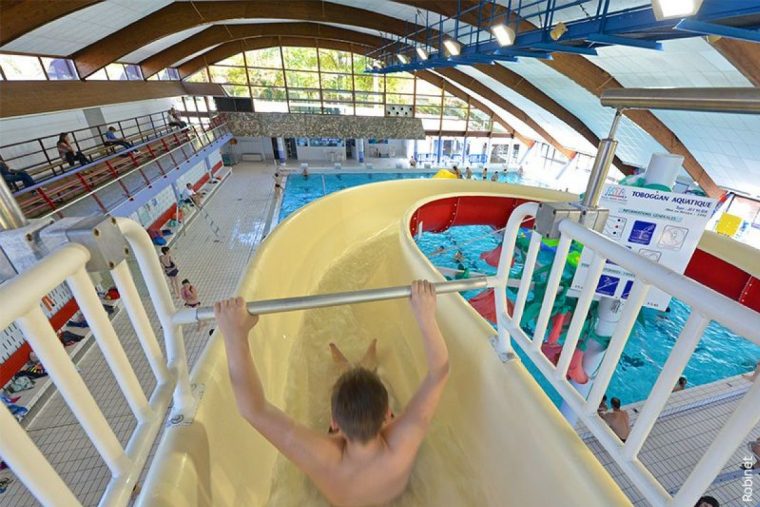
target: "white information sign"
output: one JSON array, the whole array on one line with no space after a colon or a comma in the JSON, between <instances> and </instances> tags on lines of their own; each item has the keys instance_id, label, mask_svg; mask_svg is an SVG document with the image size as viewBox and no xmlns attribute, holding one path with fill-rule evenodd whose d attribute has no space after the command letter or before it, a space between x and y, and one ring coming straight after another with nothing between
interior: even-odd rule
<instances>
[{"instance_id":1,"label":"white information sign","mask_svg":"<svg viewBox=\"0 0 760 507\"><path fill-rule=\"evenodd\" d=\"M606 185L599 203L600 207L609 209L609 218L605 226L603 234L632 250L679 273L683 273L715 208L716 200L689 194L679 194L641 188L616 185ZM596 295L622 299L628 298L635 275L608 260L596 290ZM572 285L573 291L581 291L591 261L592 253L584 248ZM665 311L670 301L670 296L653 287L649 293L645 306Z\"/></svg>"}]
</instances>

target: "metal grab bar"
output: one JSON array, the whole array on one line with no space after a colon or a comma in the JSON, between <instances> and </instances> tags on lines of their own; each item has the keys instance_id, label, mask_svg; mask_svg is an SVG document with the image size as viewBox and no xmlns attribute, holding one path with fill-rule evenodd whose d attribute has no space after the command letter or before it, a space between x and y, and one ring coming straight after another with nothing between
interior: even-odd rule
<instances>
[{"instance_id":1,"label":"metal grab bar","mask_svg":"<svg viewBox=\"0 0 760 507\"><path fill-rule=\"evenodd\" d=\"M411 296L411 285L384 288L285 298L247 302L247 309L249 313L256 315L285 312L326 307L388 300L405 298ZM437 295L469 290L496 287L498 282L496 277L479 277L471 279L434 283ZM175 313L172 319L173 324L178 325L214 319L214 312L213 307L207 306L193 309L181 310Z\"/></svg>"},{"instance_id":2,"label":"metal grab bar","mask_svg":"<svg viewBox=\"0 0 760 507\"><path fill-rule=\"evenodd\" d=\"M604 91L601 96L601 105L621 109L640 109L655 110L660 109L711 112L720 112L744 114L760 114L760 89L756 88L684 88L669 89L633 88L617 88Z\"/></svg>"}]
</instances>

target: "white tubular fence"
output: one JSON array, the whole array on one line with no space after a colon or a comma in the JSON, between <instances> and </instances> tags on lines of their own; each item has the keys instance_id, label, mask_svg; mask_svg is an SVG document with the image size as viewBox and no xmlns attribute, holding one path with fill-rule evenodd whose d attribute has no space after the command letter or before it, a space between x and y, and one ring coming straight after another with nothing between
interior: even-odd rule
<instances>
[{"instance_id":1,"label":"white tubular fence","mask_svg":"<svg viewBox=\"0 0 760 507\"><path fill-rule=\"evenodd\" d=\"M100 501L101 506L122 506L127 504L174 396L173 415L185 415L192 411L194 402L190 387L183 339L180 327L171 323L175 309L152 242L140 225L130 220L116 219L136 258L163 330L166 357L162 352L126 261L114 266L111 272L124 306L156 380L156 388L146 397L118 337L85 269L91 253L84 247L73 242L62 246L26 271L0 286L0 330L16 322L57 388L111 472L111 479ZM70 288L137 422L126 446L122 446L40 307L40 298L65 281ZM0 409L0 454L17 476L43 505L69 506L79 505L79 501L8 410Z\"/></svg>"},{"instance_id":2,"label":"white tubular fence","mask_svg":"<svg viewBox=\"0 0 760 507\"><path fill-rule=\"evenodd\" d=\"M508 315L506 291L518 230L526 217L535 217L539 205L527 202L514 210L507 223L499 266L496 299L498 337L497 349L504 355L511 351L510 337L535 365L648 501L657 506L692 507L718 474L755 425L760 421L760 382L754 382L675 496L671 496L639 460L638 454L664 407L673 388L700 340L707 325L713 320L760 346L760 314L680 274L642 257L596 232L567 219L558 224L561 234L533 337L529 336L519 325L525 306L542 236L533 230L512 316ZM597 414L597 410L616 368L631 331L648 293L654 286L691 306L691 314L667 360L625 443L620 440ZM568 368L607 258L635 274L636 278L587 399L583 398L566 377ZM572 239L576 240L595 253L572 317L560 357L556 366L540 351Z\"/></svg>"}]
</instances>

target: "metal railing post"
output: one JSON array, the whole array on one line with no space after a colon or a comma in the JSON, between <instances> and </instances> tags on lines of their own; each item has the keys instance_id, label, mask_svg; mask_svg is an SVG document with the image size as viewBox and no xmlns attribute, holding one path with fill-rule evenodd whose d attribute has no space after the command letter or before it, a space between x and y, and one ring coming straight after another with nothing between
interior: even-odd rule
<instances>
[{"instance_id":1,"label":"metal railing post","mask_svg":"<svg viewBox=\"0 0 760 507\"><path fill-rule=\"evenodd\" d=\"M22 227L28 223L27 219L4 179L0 178L0 231L18 228Z\"/></svg>"},{"instance_id":2,"label":"metal railing post","mask_svg":"<svg viewBox=\"0 0 760 507\"><path fill-rule=\"evenodd\" d=\"M615 134L623 113L619 110L615 114L608 138L602 139L599 144L597 155L594 162L582 202L583 207L594 208L598 205L600 196L614 158L616 148L618 143L614 139Z\"/></svg>"}]
</instances>

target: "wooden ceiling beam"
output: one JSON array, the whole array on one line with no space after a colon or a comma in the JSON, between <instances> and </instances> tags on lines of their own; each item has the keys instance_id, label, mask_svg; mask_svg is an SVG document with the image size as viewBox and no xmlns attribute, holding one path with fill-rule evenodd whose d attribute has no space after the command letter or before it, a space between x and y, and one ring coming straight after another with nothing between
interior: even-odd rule
<instances>
[{"instance_id":1,"label":"wooden ceiling beam","mask_svg":"<svg viewBox=\"0 0 760 507\"><path fill-rule=\"evenodd\" d=\"M80 76L86 77L123 56L161 38L201 25L236 19L281 19L343 24L353 26L360 26L400 35L416 27L402 20L367 10L327 2L304 0L290 0L284 2L273 0L246 1L242 0L212 1L198 2L174 2L148 15L75 53L73 57Z\"/></svg>"},{"instance_id":2,"label":"wooden ceiling beam","mask_svg":"<svg viewBox=\"0 0 760 507\"><path fill-rule=\"evenodd\" d=\"M725 38L721 38L716 41L708 41L713 48L715 49L725 58L756 87L760 87L760 43L756 43Z\"/></svg>"},{"instance_id":3,"label":"wooden ceiling beam","mask_svg":"<svg viewBox=\"0 0 760 507\"><path fill-rule=\"evenodd\" d=\"M0 0L0 46L7 44L23 35L57 19L102 1L102 0Z\"/></svg>"},{"instance_id":4,"label":"wooden ceiling beam","mask_svg":"<svg viewBox=\"0 0 760 507\"><path fill-rule=\"evenodd\" d=\"M143 74L145 78L149 77L193 54L215 45L231 41L261 36L287 36L316 37L337 40L349 40L355 43L376 47L393 41L369 34L317 23L264 23L255 24L214 25L140 62Z\"/></svg>"}]
</instances>

